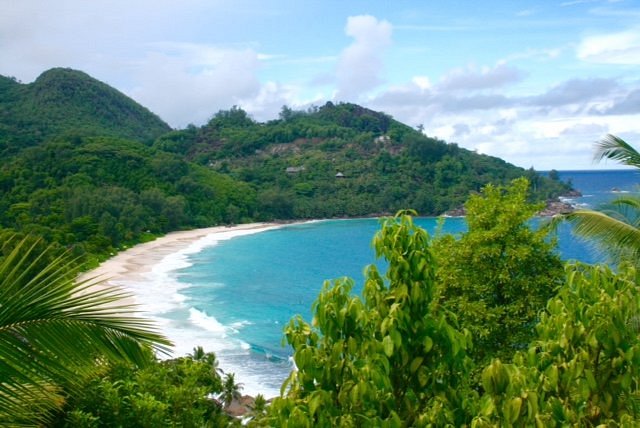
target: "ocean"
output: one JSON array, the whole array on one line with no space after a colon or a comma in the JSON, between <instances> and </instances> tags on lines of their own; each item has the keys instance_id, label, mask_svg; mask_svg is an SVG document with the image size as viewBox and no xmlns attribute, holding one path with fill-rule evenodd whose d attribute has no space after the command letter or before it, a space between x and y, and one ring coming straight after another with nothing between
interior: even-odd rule
<instances>
[{"instance_id":1,"label":"ocean","mask_svg":"<svg viewBox=\"0 0 640 428\"><path fill-rule=\"evenodd\" d=\"M353 219L317 221L285 226L264 231L248 231L244 235L225 240L202 240L184 250L166 257L161 264L155 266L148 279L153 282L154 296L144 295L144 307L176 345L175 355L184 355L197 346L216 353L221 368L226 372L233 372L247 394L271 397L278 395L281 384L292 368L289 348L283 346L283 328L295 314L301 314L306 321L311 321L311 306L325 281L345 276L353 278L356 283L355 293L359 292L362 284L364 267L375 262L371 241L379 226L377 219ZM622 193L636 193L640 176L635 170L583 171L560 172L560 178L571 182L584 195L567 201L578 206L595 208ZM597 255L588 244L575 238L568 225L562 225L558 232L558 251L564 259L574 259L586 262L598 262ZM464 218L450 218L445 221L444 232L459 233L465 229ZM437 222L436 218L418 218L415 222L433 235ZM136 292L149 289L146 283L129 283L124 285Z\"/></svg>"}]
</instances>

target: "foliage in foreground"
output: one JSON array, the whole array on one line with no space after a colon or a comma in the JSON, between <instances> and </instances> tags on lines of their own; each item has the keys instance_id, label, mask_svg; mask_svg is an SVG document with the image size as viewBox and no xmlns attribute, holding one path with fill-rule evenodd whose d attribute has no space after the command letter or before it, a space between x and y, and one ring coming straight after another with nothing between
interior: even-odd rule
<instances>
[{"instance_id":1,"label":"foliage in foreground","mask_svg":"<svg viewBox=\"0 0 640 428\"><path fill-rule=\"evenodd\" d=\"M546 311L536 329L537 338L527 351L517 354L511 365L495 360L483 372L483 384L487 393L482 399L481 409L472 426L483 427L500 425L527 426L638 426L640 417L640 295L635 268L625 267L617 274L603 266L569 265L565 284L557 295L548 302Z\"/></svg>"},{"instance_id":2,"label":"foliage in foreground","mask_svg":"<svg viewBox=\"0 0 640 428\"><path fill-rule=\"evenodd\" d=\"M434 299L435 291L435 272L426 232L413 226L410 216L402 216L398 220L388 219L374 239L375 252L386 259L390 266L384 278L372 264L367 270L362 299L351 295L352 280L344 279L325 285L314 307L313 327L298 317L285 329L286 339L293 349L297 369L283 386L284 396L274 401L270 408L267 423L273 426L387 426L462 425L468 412L469 389L465 386L468 360L465 351L470 343L469 335L458 331L447 322L447 316Z\"/></svg>"},{"instance_id":3,"label":"foliage in foreground","mask_svg":"<svg viewBox=\"0 0 640 428\"><path fill-rule=\"evenodd\" d=\"M47 251L41 254L35 252L38 244L25 240L19 243L5 256L0 259L0 425L36 425L47 421L51 412L63 403L62 388L77 390L80 381L94 372L96 366L106 361L125 361L144 366L149 347L163 352L171 342L153 330L149 322L132 314L132 308L123 303L124 294L118 290L93 288L91 281L77 283L75 263L65 254L42 265L40 258L47 258Z\"/></svg>"},{"instance_id":4,"label":"foliage in foreground","mask_svg":"<svg viewBox=\"0 0 640 428\"><path fill-rule=\"evenodd\" d=\"M528 181L523 178L514 181L507 187L488 185L480 194L472 195L465 205L468 230L457 238L452 235L443 235L434 241L434 252L437 256L437 278L440 303L456 316L461 327L469 330L473 338L474 346L470 354L477 366L482 367L495 358L509 360L518 349L522 349L533 339L535 332L533 326L537 323L540 312L562 283L564 275L563 264L558 254L554 250L555 242L548 237L549 230L544 228L533 229L530 222L542 205L528 203Z\"/></svg>"},{"instance_id":5,"label":"foliage in foreground","mask_svg":"<svg viewBox=\"0 0 640 428\"><path fill-rule=\"evenodd\" d=\"M531 342L522 344L512 359L499 360L495 349L485 355L493 359L488 365L477 367L482 373L480 389L470 382L474 369L469 357L474 350L469 331L455 325L455 317L434 298L447 292L436 280L434 258L426 232L414 226L409 216L403 214L386 220L373 242L377 255L385 257L389 267L384 279L374 266L368 268L361 298L350 293L353 282L348 278L326 283L315 304L312 325L297 316L285 330L287 341L293 348L297 368L283 386L283 396L274 401L265 418L255 421L256 426L390 426L466 426L483 427L512 426L637 426L640 419L640 293L635 269L624 266L618 274L603 266L567 265L563 282L557 285L555 275L547 278L559 287L547 302L540 302L539 290L524 287L519 290L524 301L531 297L541 306L539 314L529 321ZM530 261L511 265L511 277L516 285L521 279L518 274L530 272L535 283L536 271L529 271ZM514 310L504 322L515 324L522 313ZM489 335L502 327L496 322L485 327ZM488 286L485 297L491 297L496 291ZM481 326L465 321L473 328Z\"/></svg>"},{"instance_id":6,"label":"foliage in foreground","mask_svg":"<svg viewBox=\"0 0 640 428\"><path fill-rule=\"evenodd\" d=\"M83 393L71 396L64 413L60 414L54 427L135 427L150 428L170 426L189 427L208 427L231 426L237 424L223 412L221 402L216 399L219 393L226 394L228 390L237 391L238 384L224 385L214 353L204 353L201 348L197 348L193 355L166 361L158 361L149 353L147 367L137 368L130 365L120 364L103 367L103 371L87 381L83 388Z\"/></svg>"},{"instance_id":7,"label":"foliage in foreground","mask_svg":"<svg viewBox=\"0 0 640 428\"><path fill-rule=\"evenodd\" d=\"M314 306L314 318L311 325L298 316L286 328L286 340L292 345L297 368L283 386L284 394L268 407L266 414L256 410L251 426L311 427L316 426L457 426L488 427L607 426L634 427L640 418L640 290L635 269L624 265L617 274L604 266L566 265L564 281L542 309L531 342L509 360L494 359L482 369L482 388L477 390L469 380L473 372L471 338L439 302L435 262L426 231L414 226L411 217L405 215L385 220L374 241L377 254L389 262L384 278L375 267L369 267L362 297L351 295L352 281L345 278L326 284ZM139 371L123 365L107 369L87 384L84 395L76 397L59 426L222 426L239 423L225 416L209 394L216 393L222 399L237 393L237 385L224 385L232 377L221 378L213 355L195 351L191 357L157 363Z\"/></svg>"}]
</instances>

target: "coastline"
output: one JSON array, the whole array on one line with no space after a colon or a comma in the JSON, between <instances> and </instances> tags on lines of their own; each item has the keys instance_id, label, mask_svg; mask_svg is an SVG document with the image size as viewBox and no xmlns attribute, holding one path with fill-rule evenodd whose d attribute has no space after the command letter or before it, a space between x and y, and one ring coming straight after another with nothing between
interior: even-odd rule
<instances>
[{"instance_id":1,"label":"coastline","mask_svg":"<svg viewBox=\"0 0 640 428\"><path fill-rule=\"evenodd\" d=\"M191 265L189 256L225 240L284 227L289 225L309 223L307 221L279 223L253 223L230 226L221 226L173 232L149 242L138 244L109 258L94 269L78 275L78 281L84 281L96 288L116 287L127 296L117 304L123 303L132 314L145 317L154 323L156 329L174 343L171 354L162 358L174 358L183 356L191 352L195 346L202 346L207 352L214 351L223 370L236 373L236 378L245 385L243 392L253 395L260 393L269 397L279 395L279 387L269 386L244 367L236 367L238 352L247 353L246 345L229 336L228 326L220 325L212 315L193 310L179 290L190 286L174 279L173 272Z\"/></svg>"},{"instance_id":2,"label":"coastline","mask_svg":"<svg viewBox=\"0 0 640 428\"><path fill-rule=\"evenodd\" d=\"M148 242L139 244L118 253L103 262L97 267L89 271L81 273L77 281L88 281L96 286L113 286L113 281L130 280L138 280L147 273L151 272L154 266L162 262L165 257L169 255L185 249L196 242L205 238L213 240L211 245L220 240L230 239L236 236L244 235L246 231L261 231L284 226L284 223L250 223L232 226L221 226L172 232Z\"/></svg>"}]
</instances>

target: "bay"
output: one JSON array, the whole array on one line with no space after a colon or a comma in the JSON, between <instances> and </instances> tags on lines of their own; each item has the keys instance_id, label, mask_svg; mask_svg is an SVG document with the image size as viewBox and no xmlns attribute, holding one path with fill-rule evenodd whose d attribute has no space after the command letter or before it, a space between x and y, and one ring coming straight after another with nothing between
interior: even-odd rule
<instances>
[{"instance_id":1,"label":"bay","mask_svg":"<svg viewBox=\"0 0 640 428\"><path fill-rule=\"evenodd\" d=\"M180 306L164 314L175 327L173 340L183 342L191 340L191 347L201 345L217 353L223 371L236 373L236 378L244 384L244 392L251 394L261 393L268 397L277 395L281 384L291 370L290 349L282 346L283 328L293 316L299 314L309 322L311 318L311 306L321 289L324 281L347 276L355 281L354 293L359 293L362 284L364 267L376 261L370 243L379 226L378 219L354 219L317 221L289 226L219 242L188 257L188 267L173 271L169 274L180 284ZM568 200L575 205L594 208L620 194L637 192L638 175L634 170L612 171L583 171L559 172L562 180L571 180L584 196ZM558 232L558 251L565 260L574 259L590 263L598 261L597 255L589 245L573 237L569 225L562 225ZM443 233L459 233L466 228L463 218L450 218L445 221ZM417 218L416 223L433 235L437 226L436 218Z\"/></svg>"}]
</instances>

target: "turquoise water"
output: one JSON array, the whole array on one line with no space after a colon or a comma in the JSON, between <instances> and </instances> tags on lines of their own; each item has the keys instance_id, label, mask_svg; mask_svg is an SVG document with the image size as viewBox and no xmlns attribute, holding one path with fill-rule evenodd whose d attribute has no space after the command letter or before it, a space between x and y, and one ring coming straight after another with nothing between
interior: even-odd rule
<instances>
[{"instance_id":1,"label":"turquoise water","mask_svg":"<svg viewBox=\"0 0 640 428\"><path fill-rule=\"evenodd\" d=\"M171 338L188 351L194 346L201 345L216 352L225 371L236 372L236 378L245 384L245 393L262 393L268 396L276 395L283 380L291 370L289 349L282 346L282 329L292 316L299 313L307 320L311 319L311 306L325 280L348 276L356 281L355 293L359 292L365 266L374 262L374 254L369 242L380 226L376 219L322 221L288 226L217 242L214 246L203 245L185 254L182 265L168 266L166 270L174 282L174 307L161 313ZM623 192L634 192L638 177L634 171L610 171L606 172L561 172L562 179L571 179L575 186L583 192L583 196L570 201L575 204L594 207ZM565 225L559 229L559 251L563 258L594 262L596 257L589 247L572 236L569 227ZM450 218L445 223L444 232L457 233L465 229L464 219ZM420 218L415 222L432 234L436 227L436 218Z\"/></svg>"}]
</instances>

